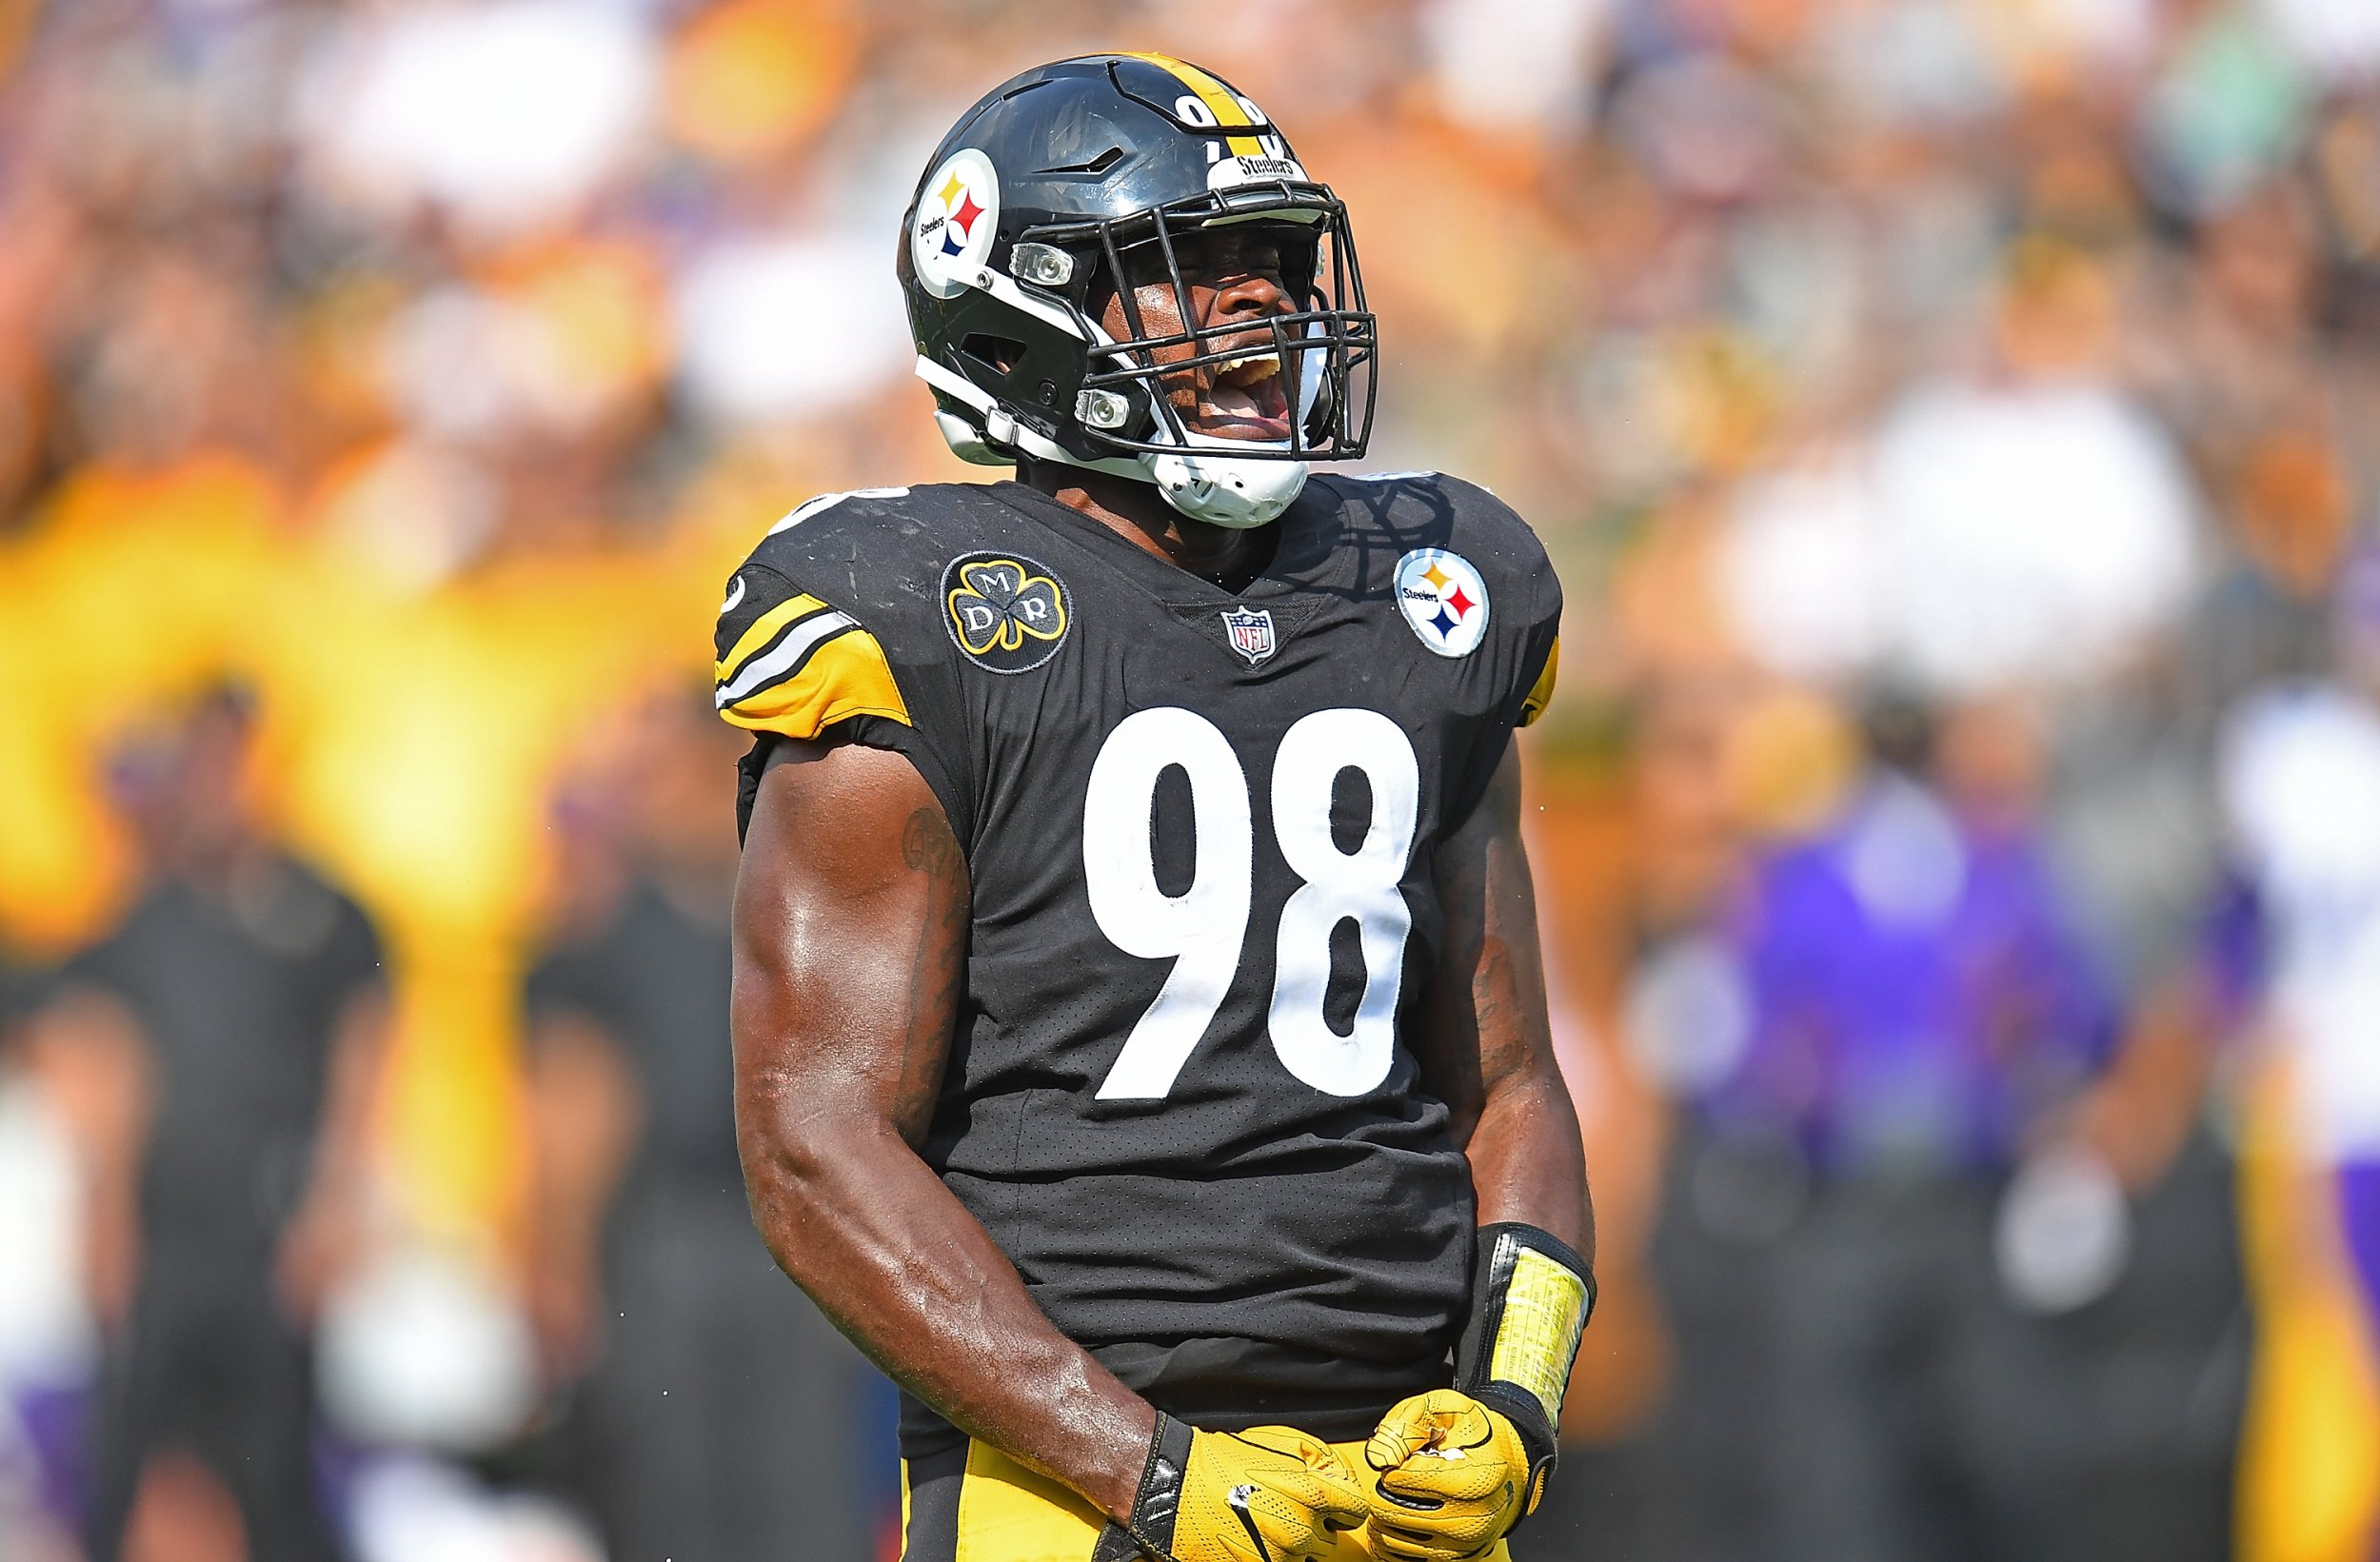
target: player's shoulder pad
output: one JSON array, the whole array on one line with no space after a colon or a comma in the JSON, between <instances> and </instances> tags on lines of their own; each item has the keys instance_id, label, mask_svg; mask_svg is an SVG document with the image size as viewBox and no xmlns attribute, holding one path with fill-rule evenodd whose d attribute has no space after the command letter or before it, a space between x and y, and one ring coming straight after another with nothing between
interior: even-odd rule
<instances>
[{"instance_id":1,"label":"player's shoulder pad","mask_svg":"<svg viewBox=\"0 0 2380 1562\"><path fill-rule=\"evenodd\" d=\"M1435 470L1353 476L1328 474L1322 481L1342 504L1343 524L1401 566L1418 554L1425 561L1451 553L1477 572L1494 607L1487 633L1488 665L1507 667L1520 692L1514 718L1520 726L1535 722L1550 702L1557 674L1562 589L1544 546L1527 521L1486 487Z\"/></svg>"},{"instance_id":2,"label":"player's shoulder pad","mask_svg":"<svg viewBox=\"0 0 2380 1562\"><path fill-rule=\"evenodd\" d=\"M1319 481L1339 498L1352 526L1378 531L1403 546L1452 547L1492 572L1515 571L1524 576L1547 569L1545 552L1533 528L1509 505L1485 487L1437 470L1419 470L1372 474L1317 474Z\"/></svg>"},{"instance_id":3,"label":"player's shoulder pad","mask_svg":"<svg viewBox=\"0 0 2380 1562\"><path fill-rule=\"evenodd\" d=\"M839 722L865 715L912 723L894 666L917 659L921 623L931 624L932 573L941 559L936 537L953 501L934 488L875 488L825 495L806 502L777 522L728 581L715 630L715 700L722 718L738 726L808 739Z\"/></svg>"}]
</instances>

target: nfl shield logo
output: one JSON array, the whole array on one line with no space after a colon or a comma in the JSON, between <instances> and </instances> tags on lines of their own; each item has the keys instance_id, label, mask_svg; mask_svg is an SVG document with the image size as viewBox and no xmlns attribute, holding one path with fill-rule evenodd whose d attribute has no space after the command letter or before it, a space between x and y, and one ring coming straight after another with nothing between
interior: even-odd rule
<instances>
[{"instance_id":1,"label":"nfl shield logo","mask_svg":"<svg viewBox=\"0 0 2380 1562\"><path fill-rule=\"evenodd\" d=\"M1274 655L1277 645L1273 621L1268 610L1224 610L1220 616L1227 631L1232 648L1245 658L1252 667Z\"/></svg>"}]
</instances>

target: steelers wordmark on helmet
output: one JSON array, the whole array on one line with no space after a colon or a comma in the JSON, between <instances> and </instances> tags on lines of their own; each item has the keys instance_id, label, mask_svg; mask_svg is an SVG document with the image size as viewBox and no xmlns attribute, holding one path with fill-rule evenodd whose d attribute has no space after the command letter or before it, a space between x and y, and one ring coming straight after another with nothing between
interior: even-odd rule
<instances>
[{"instance_id":1,"label":"steelers wordmark on helmet","mask_svg":"<svg viewBox=\"0 0 2380 1562\"><path fill-rule=\"evenodd\" d=\"M1408 552L1398 562L1393 580L1398 607L1426 648L1449 659L1467 656L1483 642L1489 617L1488 592L1481 575L1466 559L1443 549L1424 548Z\"/></svg>"},{"instance_id":2,"label":"steelers wordmark on helmet","mask_svg":"<svg viewBox=\"0 0 2380 1562\"><path fill-rule=\"evenodd\" d=\"M991 250L999 222L1000 182L990 160L980 150L962 148L945 159L921 187L911 231L912 259L920 283L940 298L954 298L967 287L967 280L982 268Z\"/></svg>"},{"instance_id":3,"label":"steelers wordmark on helmet","mask_svg":"<svg viewBox=\"0 0 2380 1562\"><path fill-rule=\"evenodd\" d=\"M956 557L944 569L942 584L946 624L954 643L969 660L990 671L1006 674L1021 673L1041 666L1054 656L1066 637L1071 620L1064 587L1048 568L1023 556L980 553Z\"/></svg>"}]
</instances>

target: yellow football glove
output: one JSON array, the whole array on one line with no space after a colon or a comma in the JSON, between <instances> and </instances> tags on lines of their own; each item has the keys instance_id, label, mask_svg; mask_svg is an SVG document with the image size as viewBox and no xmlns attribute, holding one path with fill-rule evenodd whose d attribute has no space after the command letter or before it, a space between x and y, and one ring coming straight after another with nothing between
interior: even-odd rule
<instances>
[{"instance_id":1,"label":"yellow football glove","mask_svg":"<svg viewBox=\"0 0 2380 1562\"><path fill-rule=\"evenodd\" d=\"M1366 1462L1378 1473L1369 1505L1375 1553L1397 1562L1448 1562L1483 1556L1538 1505L1558 1455L1558 1415L1596 1290L1585 1260L1552 1234L1523 1223L1501 1221L1478 1233L1471 1315L1454 1359L1454 1388L1418 1395L1393 1407L1367 1446Z\"/></svg>"},{"instance_id":2,"label":"yellow football glove","mask_svg":"<svg viewBox=\"0 0 2380 1562\"><path fill-rule=\"evenodd\" d=\"M1368 1514L1365 1495L1354 1473L1329 1445L1288 1427L1261 1427L1236 1433L1200 1432L1160 1414L1129 1527L1110 1521L1094 1554L1094 1562L1117 1562L1143 1556L1161 1562L1306 1562L1331 1553L1339 1532L1359 1527Z\"/></svg>"},{"instance_id":3,"label":"yellow football glove","mask_svg":"<svg viewBox=\"0 0 2380 1562\"><path fill-rule=\"evenodd\" d=\"M1374 1554L1400 1562L1443 1562L1485 1556L1535 1504L1543 1483L1532 1478L1534 1462L1511 1418L1451 1388L1411 1397L1391 1408L1365 1447L1366 1461L1378 1474L1369 1505Z\"/></svg>"}]
</instances>

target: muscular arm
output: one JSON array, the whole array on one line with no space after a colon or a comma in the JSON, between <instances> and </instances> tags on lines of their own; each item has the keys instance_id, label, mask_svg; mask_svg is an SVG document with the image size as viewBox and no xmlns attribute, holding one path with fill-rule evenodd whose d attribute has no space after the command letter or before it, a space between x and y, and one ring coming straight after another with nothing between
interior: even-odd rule
<instances>
[{"instance_id":1,"label":"muscular arm","mask_svg":"<svg viewBox=\"0 0 2380 1562\"><path fill-rule=\"evenodd\" d=\"M968 1433L1055 1476L1116 1517L1128 1514L1155 1427L1155 1411L1045 1319L1005 1255L915 1153L930 1123L963 985L970 899L966 862L934 795L904 758L880 749L780 742L755 799L736 897L733 1026L738 1135L754 1219L778 1263L883 1371Z\"/></svg>"},{"instance_id":2,"label":"muscular arm","mask_svg":"<svg viewBox=\"0 0 2380 1562\"><path fill-rule=\"evenodd\" d=\"M1418 1042L1426 1081L1452 1108L1454 1133L1470 1159L1480 1224L1523 1221L1559 1236L1592 1265L1595 1235L1579 1131L1570 1097L1557 1067L1551 1040L1532 881L1520 837L1520 770L1517 749L1508 749L1487 793L1464 824L1438 847L1432 865L1447 928Z\"/></svg>"}]
</instances>

